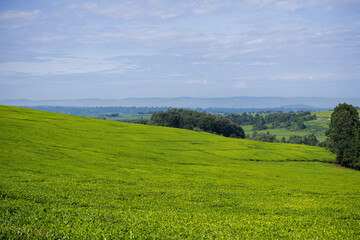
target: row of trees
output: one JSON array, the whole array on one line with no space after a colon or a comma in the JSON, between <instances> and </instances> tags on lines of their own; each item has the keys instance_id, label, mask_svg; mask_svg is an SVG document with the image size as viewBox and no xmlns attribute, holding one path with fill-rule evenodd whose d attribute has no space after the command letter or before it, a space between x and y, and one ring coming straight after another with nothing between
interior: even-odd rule
<instances>
[{"instance_id":1,"label":"row of trees","mask_svg":"<svg viewBox=\"0 0 360 240\"><path fill-rule=\"evenodd\" d=\"M345 103L337 105L334 110L331 116L331 122L328 130L326 134L329 139L329 148L332 152L336 154L337 162L343 166L353 168L360 170L360 124L359 115L357 109L351 105Z\"/></svg>"},{"instance_id":2,"label":"row of trees","mask_svg":"<svg viewBox=\"0 0 360 240\"><path fill-rule=\"evenodd\" d=\"M149 120L137 120L136 123L146 124L151 125L162 126L194 130L198 129L207 132L213 133L227 137L244 138L245 136L244 130L238 125L234 123L230 120L223 117L196 111L191 110L177 109L171 109L166 112L162 111L155 113L152 116Z\"/></svg>"},{"instance_id":3,"label":"row of trees","mask_svg":"<svg viewBox=\"0 0 360 240\"><path fill-rule=\"evenodd\" d=\"M319 144L319 142L314 134L309 135L305 136L292 135L287 141L284 136L281 140L282 141L277 140L276 135L273 135L268 132L266 133L260 133L254 132L252 136L248 139L259 141L268 142L279 142L284 143L301 144L313 146L318 146Z\"/></svg>"},{"instance_id":4,"label":"row of trees","mask_svg":"<svg viewBox=\"0 0 360 240\"><path fill-rule=\"evenodd\" d=\"M253 131L265 130L269 128L273 129L278 128L288 128L294 130L298 130L306 128L303 121L308 121L316 119L316 115L311 115L311 112L307 111L305 112L291 113L293 112L285 113L279 112L265 115L265 117L261 115L257 114L254 115L245 113L239 114L232 114L226 115L226 119L227 118L240 125L253 125ZM270 124L270 127L266 126Z\"/></svg>"},{"instance_id":5,"label":"row of trees","mask_svg":"<svg viewBox=\"0 0 360 240\"><path fill-rule=\"evenodd\" d=\"M319 141L318 140L314 134L309 134L311 135L302 136L294 135L290 136L289 140L287 141L286 142L286 143L301 144L313 146L317 146L319 145Z\"/></svg>"}]
</instances>

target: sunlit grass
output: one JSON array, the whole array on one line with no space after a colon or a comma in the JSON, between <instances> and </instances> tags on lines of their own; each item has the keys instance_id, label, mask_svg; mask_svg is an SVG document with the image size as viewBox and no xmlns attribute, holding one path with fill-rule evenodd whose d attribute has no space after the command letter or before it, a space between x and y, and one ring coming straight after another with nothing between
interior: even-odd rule
<instances>
[{"instance_id":1,"label":"sunlit grass","mask_svg":"<svg viewBox=\"0 0 360 240\"><path fill-rule=\"evenodd\" d=\"M27 110L19 108L0 106L0 236L7 238L72 238L105 239L138 238L177 239L190 238L194 239L291 238L324 238L335 239L360 237L360 175L357 171L338 168L324 162L335 161L325 149L301 145L265 143L246 140L227 138L210 134L178 129L122 123Z\"/></svg>"}]
</instances>

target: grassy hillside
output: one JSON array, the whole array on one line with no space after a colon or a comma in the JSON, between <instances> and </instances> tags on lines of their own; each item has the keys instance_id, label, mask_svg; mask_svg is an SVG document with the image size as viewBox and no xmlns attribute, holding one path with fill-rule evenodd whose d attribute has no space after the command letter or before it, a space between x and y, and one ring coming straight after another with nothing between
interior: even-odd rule
<instances>
[{"instance_id":1,"label":"grassy hillside","mask_svg":"<svg viewBox=\"0 0 360 240\"><path fill-rule=\"evenodd\" d=\"M328 118L328 119L330 118L332 113L334 112L332 111L316 111L312 112L312 114L317 114L315 115L319 118Z\"/></svg>"},{"instance_id":2,"label":"grassy hillside","mask_svg":"<svg viewBox=\"0 0 360 240\"><path fill-rule=\"evenodd\" d=\"M177 129L132 124L76 117L11 107L0 106L0 236L4 238L104 238L108 239L131 238L200 239L231 238L360 238L360 172L339 168L323 162L330 162L335 160L325 149L300 145L267 143L227 138L209 134Z\"/></svg>"},{"instance_id":3,"label":"grassy hillside","mask_svg":"<svg viewBox=\"0 0 360 240\"><path fill-rule=\"evenodd\" d=\"M316 111L312 112L312 114L316 114L317 117L324 118L328 118L328 119L330 118L332 113L334 112L332 111ZM360 110L358 110L359 116L360 114Z\"/></svg>"}]
</instances>

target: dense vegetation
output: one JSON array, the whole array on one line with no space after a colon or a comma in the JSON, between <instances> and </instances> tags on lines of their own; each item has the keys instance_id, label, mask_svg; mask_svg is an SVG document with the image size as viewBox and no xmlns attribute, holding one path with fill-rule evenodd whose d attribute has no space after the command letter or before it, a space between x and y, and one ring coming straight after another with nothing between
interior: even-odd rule
<instances>
[{"instance_id":1,"label":"dense vegetation","mask_svg":"<svg viewBox=\"0 0 360 240\"><path fill-rule=\"evenodd\" d=\"M360 124L359 115L357 109L351 105L344 103L335 107L334 111L331 115L331 122L328 130L326 134L329 138L330 142L329 146L332 152L336 153L336 158L339 163L344 166L354 168L360 170Z\"/></svg>"},{"instance_id":2,"label":"dense vegetation","mask_svg":"<svg viewBox=\"0 0 360 240\"><path fill-rule=\"evenodd\" d=\"M308 135L300 136L293 133L306 128L305 122L312 121L316 119L316 115L312 114L308 111L302 111L295 113L291 112L287 113L279 112L273 113L269 113L264 115L256 114L255 115L246 113L238 114L234 114L226 115L226 119L227 118L240 125L252 125L251 131L253 131L252 136L248 133L247 138L249 139L266 142L277 142L286 143L303 144L313 146L319 146L319 141L313 133ZM277 139L276 134L272 134L268 131L264 133L264 130L268 130L271 129L286 129L292 133L287 140L284 136L280 139Z\"/></svg>"},{"instance_id":3,"label":"dense vegetation","mask_svg":"<svg viewBox=\"0 0 360 240\"><path fill-rule=\"evenodd\" d=\"M291 139L289 138L294 136L303 137L308 136L314 134L319 142L319 146L325 144L327 138L325 134L329 127L330 122L330 118L331 112L328 117L319 117L318 113L322 112L315 112L317 118L314 120L303 122L306 127L305 129L295 130L290 129L286 128L270 128L263 130L259 130L255 132L260 133L266 133L268 132L273 135L276 135L276 137L279 142L283 142L283 137L287 143ZM246 134L246 138L250 138L254 133L253 129L253 125L245 125L241 127L243 128Z\"/></svg>"},{"instance_id":4,"label":"dense vegetation","mask_svg":"<svg viewBox=\"0 0 360 240\"><path fill-rule=\"evenodd\" d=\"M316 119L316 115L311 115L311 112L307 111L305 112L301 112L295 113L291 112L287 113L280 112L267 114L263 116L257 113L256 115L246 113L238 114L232 114L226 115L226 119L227 118L236 123L240 125L253 125L253 131L264 130L269 128L273 129L278 128L286 128L294 130L305 129L304 121L310 121Z\"/></svg>"},{"instance_id":5,"label":"dense vegetation","mask_svg":"<svg viewBox=\"0 0 360 240\"><path fill-rule=\"evenodd\" d=\"M313 146L318 146L319 142L314 134L307 135L305 136L291 135L287 141L284 136L280 141L276 138L276 135L273 135L268 132L264 133L259 133L255 131L252 136L247 139L265 142L276 142L298 144L303 144Z\"/></svg>"},{"instance_id":6,"label":"dense vegetation","mask_svg":"<svg viewBox=\"0 0 360 240\"><path fill-rule=\"evenodd\" d=\"M206 132L213 133L227 137L243 138L245 137L244 130L238 125L234 123L228 119L224 117L191 110L177 109L171 109L166 112L161 111L153 114L150 120L140 120L135 122L151 125L170 127L187 129L191 130L198 129Z\"/></svg>"},{"instance_id":7,"label":"dense vegetation","mask_svg":"<svg viewBox=\"0 0 360 240\"><path fill-rule=\"evenodd\" d=\"M160 127L83 118L10 107L0 106L0 238L5 239L184 239L286 239L294 238L305 239L357 239L360 233L359 172L333 166L322 162L335 160L324 148L300 145L268 143L223 137L207 133Z\"/></svg>"}]
</instances>

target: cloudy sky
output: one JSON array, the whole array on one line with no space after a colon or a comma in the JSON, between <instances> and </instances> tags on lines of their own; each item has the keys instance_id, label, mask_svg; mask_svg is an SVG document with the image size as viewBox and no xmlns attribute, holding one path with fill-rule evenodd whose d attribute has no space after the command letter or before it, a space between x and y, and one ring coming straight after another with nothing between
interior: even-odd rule
<instances>
[{"instance_id":1,"label":"cloudy sky","mask_svg":"<svg viewBox=\"0 0 360 240\"><path fill-rule=\"evenodd\" d=\"M113 0L104 1L33 0L0 0L0 99L67 99L90 98L116 99L132 97L183 97L281 96L286 97L296 96L345 97L360 97L360 0L180 0Z\"/></svg>"}]
</instances>

